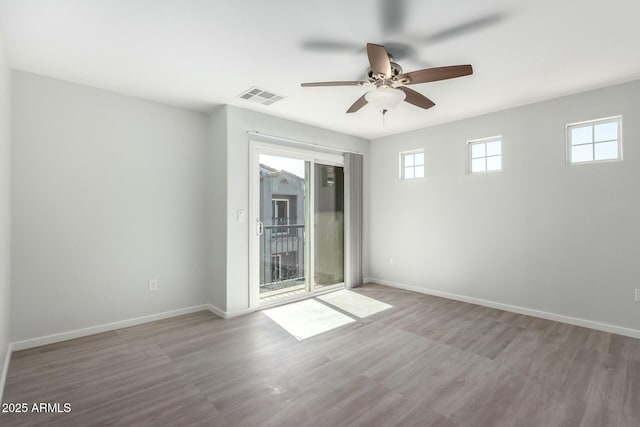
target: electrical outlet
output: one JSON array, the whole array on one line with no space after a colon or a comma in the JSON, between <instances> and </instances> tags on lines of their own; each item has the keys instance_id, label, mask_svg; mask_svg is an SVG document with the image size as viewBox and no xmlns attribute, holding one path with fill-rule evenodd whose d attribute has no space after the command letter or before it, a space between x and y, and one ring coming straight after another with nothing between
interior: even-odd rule
<instances>
[{"instance_id":1,"label":"electrical outlet","mask_svg":"<svg viewBox=\"0 0 640 427\"><path fill-rule=\"evenodd\" d=\"M158 291L158 279L150 279L148 283L148 290L149 292L153 292Z\"/></svg>"},{"instance_id":2,"label":"electrical outlet","mask_svg":"<svg viewBox=\"0 0 640 427\"><path fill-rule=\"evenodd\" d=\"M635 289L635 302L640 302L640 289Z\"/></svg>"},{"instance_id":3,"label":"electrical outlet","mask_svg":"<svg viewBox=\"0 0 640 427\"><path fill-rule=\"evenodd\" d=\"M389 263L391 266L395 266L395 257L390 257L389 259Z\"/></svg>"}]
</instances>

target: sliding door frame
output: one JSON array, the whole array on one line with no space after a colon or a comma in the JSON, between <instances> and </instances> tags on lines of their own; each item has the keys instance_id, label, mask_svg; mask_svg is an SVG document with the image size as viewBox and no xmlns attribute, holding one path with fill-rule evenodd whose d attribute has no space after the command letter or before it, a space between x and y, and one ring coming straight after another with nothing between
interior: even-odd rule
<instances>
[{"instance_id":1,"label":"sliding door frame","mask_svg":"<svg viewBox=\"0 0 640 427\"><path fill-rule=\"evenodd\" d=\"M309 162L309 187L306 191L305 197L309 198L309 210L304 221L308 221L308 225L305 229L305 249L309 254L309 270L304 272L306 277L308 274L308 287L304 296L298 299L306 298L316 294L314 283L315 245L315 202L314 198L315 186L315 163L333 166L344 167L344 157L340 155L288 146L274 143L269 143L257 140L249 140L249 147L249 213L248 217L249 241L249 302L250 308L255 309L266 307L260 305L259 279L260 265L258 223L260 219L260 187L259 158L260 154L293 158ZM344 286L344 282L333 285L323 287L322 292L330 291ZM292 300L284 299L281 302L289 302Z\"/></svg>"}]
</instances>

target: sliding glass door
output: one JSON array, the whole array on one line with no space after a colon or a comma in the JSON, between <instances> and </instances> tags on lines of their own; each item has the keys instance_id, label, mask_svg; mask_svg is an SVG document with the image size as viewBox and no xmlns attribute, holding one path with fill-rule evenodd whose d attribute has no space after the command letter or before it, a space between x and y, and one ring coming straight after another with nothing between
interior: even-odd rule
<instances>
[{"instance_id":1,"label":"sliding glass door","mask_svg":"<svg viewBox=\"0 0 640 427\"><path fill-rule=\"evenodd\" d=\"M328 155L252 142L251 215L255 222L251 221L251 306L255 307L279 303L284 300L298 298L344 285L344 178L342 156Z\"/></svg>"}]
</instances>

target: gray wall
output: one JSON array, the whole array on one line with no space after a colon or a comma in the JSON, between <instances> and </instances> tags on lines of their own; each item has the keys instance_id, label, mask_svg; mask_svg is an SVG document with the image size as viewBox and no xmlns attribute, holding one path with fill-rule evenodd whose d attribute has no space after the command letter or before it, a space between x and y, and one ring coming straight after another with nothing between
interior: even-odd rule
<instances>
[{"instance_id":1,"label":"gray wall","mask_svg":"<svg viewBox=\"0 0 640 427\"><path fill-rule=\"evenodd\" d=\"M639 238L640 234L640 145L640 81L575 95L372 141L368 177L372 190L369 205L369 277L414 287L452 293L640 330L640 304L634 303L634 288L640 288ZM624 162L567 166L565 162L565 124L623 114ZM503 172L480 175L465 175L466 140L503 135ZM425 148L426 178L414 181L400 181L398 177L398 151ZM389 262L395 256L395 267Z\"/></svg>"},{"instance_id":2,"label":"gray wall","mask_svg":"<svg viewBox=\"0 0 640 427\"><path fill-rule=\"evenodd\" d=\"M10 73L5 57L2 39L0 37L0 375L5 362L5 358L10 340L10 257L11 225L10 178ZM2 384L0 384L0 401L2 394Z\"/></svg>"},{"instance_id":3,"label":"gray wall","mask_svg":"<svg viewBox=\"0 0 640 427\"><path fill-rule=\"evenodd\" d=\"M206 115L23 72L14 72L12 78L13 97L12 126L13 139L12 156L13 228L12 257L12 340L17 341L201 304L206 301L207 253L207 207L206 196L208 136L208 119ZM149 294L146 283L152 278L159 278L159 291Z\"/></svg>"},{"instance_id":4,"label":"gray wall","mask_svg":"<svg viewBox=\"0 0 640 427\"><path fill-rule=\"evenodd\" d=\"M369 148L366 140L299 123L229 106L227 106L228 116L228 138L227 142L229 171L227 178L232 188L228 193L227 204L227 310L231 313L249 308L249 228L247 223L237 223L236 218L237 210L242 209L248 212L249 202L249 136L246 131L255 131L305 141L311 141L322 145L361 151L366 154ZM253 223L255 219L247 217L247 222ZM365 186L365 204L368 190Z\"/></svg>"},{"instance_id":5,"label":"gray wall","mask_svg":"<svg viewBox=\"0 0 640 427\"><path fill-rule=\"evenodd\" d=\"M226 299L226 288L227 280L226 276L227 254L226 246L227 240L227 140L227 111L226 107L220 107L209 116L209 135L208 178L207 182L208 190L207 198L208 206L207 218L209 223L208 251L207 255L208 273L207 294L209 302L222 311L226 311L227 304Z\"/></svg>"}]
</instances>

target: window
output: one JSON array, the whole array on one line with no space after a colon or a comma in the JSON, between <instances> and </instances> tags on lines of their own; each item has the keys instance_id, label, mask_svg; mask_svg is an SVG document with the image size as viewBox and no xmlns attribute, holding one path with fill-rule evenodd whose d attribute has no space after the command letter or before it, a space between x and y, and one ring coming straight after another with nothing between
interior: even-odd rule
<instances>
[{"instance_id":1,"label":"window","mask_svg":"<svg viewBox=\"0 0 640 427\"><path fill-rule=\"evenodd\" d=\"M289 199L273 198L272 201L272 213L273 211L272 224L275 225L289 225L290 215L290 206ZM278 227L274 229L275 234L281 234L289 232L288 228L284 227Z\"/></svg>"},{"instance_id":2,"label":"window","mask_svg":"<svg viewBox=\"0 0 640 427\"><path fill-rule=\"evenodd\" d=\"M400 161L401 179L404 180L419 178L424 178L424 150L415 150L413 151L400 153Z\"/></svg>"},{"instance_id":3,"label":"window","mask_svg":"<svg viewBox=\"0 0 640 427\"><path fill-rule=\"evenodd\" d=\"M622 122L621 116L608 118L572 124L567 125L567 149L568 163L573 164L579 163L622 160L621 130Z\"/></svg>"},{"instance_id":4,"label":"window","mask_svg":"<svg viewBox=\"0 0 640 427\"><path fill-rule=\"evenodd\" d=\"M501 149L502 139L501 135L496 137L486 138L472 141L468 141L469 173L476 173L500 171L502 170L502 156Z\"/></svg>"},{"instance_id":5,"label":"window","mask_svg":"<svg viewBox=\"0 0 640 427\"><path fill-rule=\"evenodd\" d=\"M274 198L272 201L273 223L275 225L279 225L288 224L289 218L289 199L278 199Z\"/></svg>"}]
</instances>

